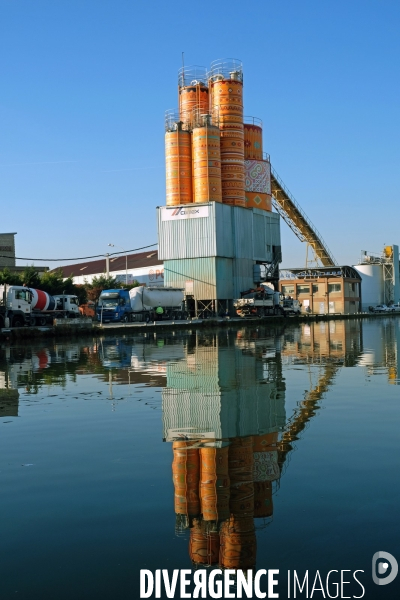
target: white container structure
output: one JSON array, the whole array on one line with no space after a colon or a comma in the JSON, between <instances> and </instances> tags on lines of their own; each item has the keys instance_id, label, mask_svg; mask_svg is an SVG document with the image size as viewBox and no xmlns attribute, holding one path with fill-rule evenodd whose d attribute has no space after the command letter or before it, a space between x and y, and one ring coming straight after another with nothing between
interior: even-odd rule
<instances>
[{"instance_id":1,"label":"white container structure","mask_svg":"<svg viewBox=\"0 0 400 600\"><path fill-rule=\"evenodd\" d=\"M360 264L353 267L360 275L362 279L361 292L362 311L368 311L368 306L375 306L383 303L384 299L383 264Z\"/></svg>"},{"instance_id":2,"label":"white container structure","mask_svg":"<svg viewBox=\"0 0 400 600\"><path fill-rule=\"evenodd\" d=\"M241 292L254 286L254 264L261 263L278 265L281 257L280 218L278 214L257 209L250 209L213 202L208 203L184 205L176 207L158 207L158 220L159 258L164 260L164 285L184 288L186 297L191 298L199 309L219 312L229 307L233 299L240 297ZM279 276L276 270L276 281Z\"/></svg>"},{"instance_id":3,"label":"white container structure","mask_svg":"<svg viewBox=\"0 0 400 600\"><path fill-rule=\"evenodd\" d=\"M181 308L184 298L183 290L169 287L159 288L150 288L144 286L140 286L130 290L129 293L132 310L137 311L150 310L158 307Z\"/></svg>"},{"instance_id":4,"label":"white container structure","mask_svg":"<svg viewBox=\"0 0 400 600\"><path fill-rule=\"evenodd\" d=\"M282 431L286 418L284 393L278 389L277 382L263 374L261 362L252 354L244 354L240 347L201 346L197 344L183 360L176 362L169 362L166 367L167 385L162 391L163 421L163 437L165 441L189 438L204 440L205 445L219 446L224 445L223 438L244 437ZM236 373L242 373L241 386L237 387Z\"/></svg>"}]
</instances>

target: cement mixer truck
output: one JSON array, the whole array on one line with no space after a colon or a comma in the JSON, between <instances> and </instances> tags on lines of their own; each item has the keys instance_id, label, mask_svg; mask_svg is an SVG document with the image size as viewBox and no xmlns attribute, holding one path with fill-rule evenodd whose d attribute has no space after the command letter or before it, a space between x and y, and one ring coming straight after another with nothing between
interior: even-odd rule
<instances>
[{"instance_id":1,"label":"cement mixer truck","mask_svg":"<svg viewBox=\"0 0 400 600\"><path fill-rule=\"evenodd\" d=\"M0 285L0 326L5 327L7 318L10 327L20 327L26 325L30 326L39 325L43 326L52 324L54 318L74 318L80 316L79 309L79 304L77 296L71 295L58 295L54 297L43 291L22 286L16 286Z\"/></svg>"},{"instance_id":2,"label":"cement mixer truck","mask_svg":"<svg viewBox=\"0 0 400 600\"><path fill-rule=\"evenodd\" d=\"M130 290L122 289L103 290L100 295L98 304L96 309L97 319L100 323L115 322L146 321L155 320L156 316L156 309L161 306L163 310L162 318L167 319L182 319L186 317L183 307L184 294L182 289L166 287L154 287L138 286Z\"/></svg>"}]
</instances>

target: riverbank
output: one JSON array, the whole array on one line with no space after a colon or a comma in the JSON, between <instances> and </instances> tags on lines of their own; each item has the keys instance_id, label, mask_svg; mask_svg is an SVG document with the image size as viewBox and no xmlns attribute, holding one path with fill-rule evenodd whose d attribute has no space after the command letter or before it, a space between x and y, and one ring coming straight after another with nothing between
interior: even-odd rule
<instances>
[{"instance_id":1,"label":"riverbank","mask_svg":"<svg viewBox=\"0 0 400 600\"><path fill-rule=\"evenodd\" d=\"M177 329L188 329L230 327L242 328L269 324L274 325L282 325L341 320L378 319L386 318L393 319L399 317L400 313L359 313L350 315L336 314L312 315L305 315L282 317L275 316L267 317L195 319L180 321L160 321L145 323L112 323L100 325L88 319L58 320L55 326L47 327L4 328L0 330L0 340L23 339L51 337L72 337L84 334L99 336L130 332L137 333L172 330Z\"/></svg>"}]
</instances>

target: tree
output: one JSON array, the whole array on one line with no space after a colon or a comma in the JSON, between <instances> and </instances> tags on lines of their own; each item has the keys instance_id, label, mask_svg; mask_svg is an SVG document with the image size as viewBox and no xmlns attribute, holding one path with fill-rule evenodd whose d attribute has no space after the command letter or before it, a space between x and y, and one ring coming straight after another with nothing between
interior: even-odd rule
<instances>
[{"instance_id":1,"label":"tree","mask_svg":"<svg viewBox=\"0 0 400 600\"><path fill-rule=\"evenodd\" d=\"M36 288L41 289L40 286L41 280L38 272L33 265L29 267L26 267L20 277L21 284L31 288Z\"/></svg>"},{"instance_id":2,"label":"tree","mask_svg":"<svg viewBox=\"0 0 400 600\"><path fill-rule=\"evenodd\" d=\"M15 285L22 285L21 279L18 273L13 273L6 267L1 271L0 272L0 284Z\"/></svg>"}]
</instances>

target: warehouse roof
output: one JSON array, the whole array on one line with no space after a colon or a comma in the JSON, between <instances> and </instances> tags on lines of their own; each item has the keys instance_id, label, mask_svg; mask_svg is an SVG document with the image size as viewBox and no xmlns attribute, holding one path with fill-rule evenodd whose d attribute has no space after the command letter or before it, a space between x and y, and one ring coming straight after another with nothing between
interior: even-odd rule
<instances>
[{"instance_id":1,"label":"warehouse roof","mask_svg":"<svg viewBox=\"0 0 400 600\"><path fill-rule=\"evenodd\" d=\"M59 267L52 270L52 272L62 270L63 277L92 275L106 272L106 258L90 261ZM163 261L158 259L158 253L156 250L127 255L127 266L128 270L150 267L163 264ZM125 271L126 265L126 255L120 255L118 256L110 256L109 263L109 267L110 273L117 271Z\"/></svg>"},{"instance_id":2,"label":"warehouse roof","mask_svg":"<svg viewBox=\"0 0 400 600\"><path fill-rule=\"evenodd\" d=\"M354 267L345 265L343 266L336 266L326 266L294 268L288 268L280 269L280 279L307 278L330 277L341 277L361 280L361 277Z\"/></svg>"}]
</instances>

